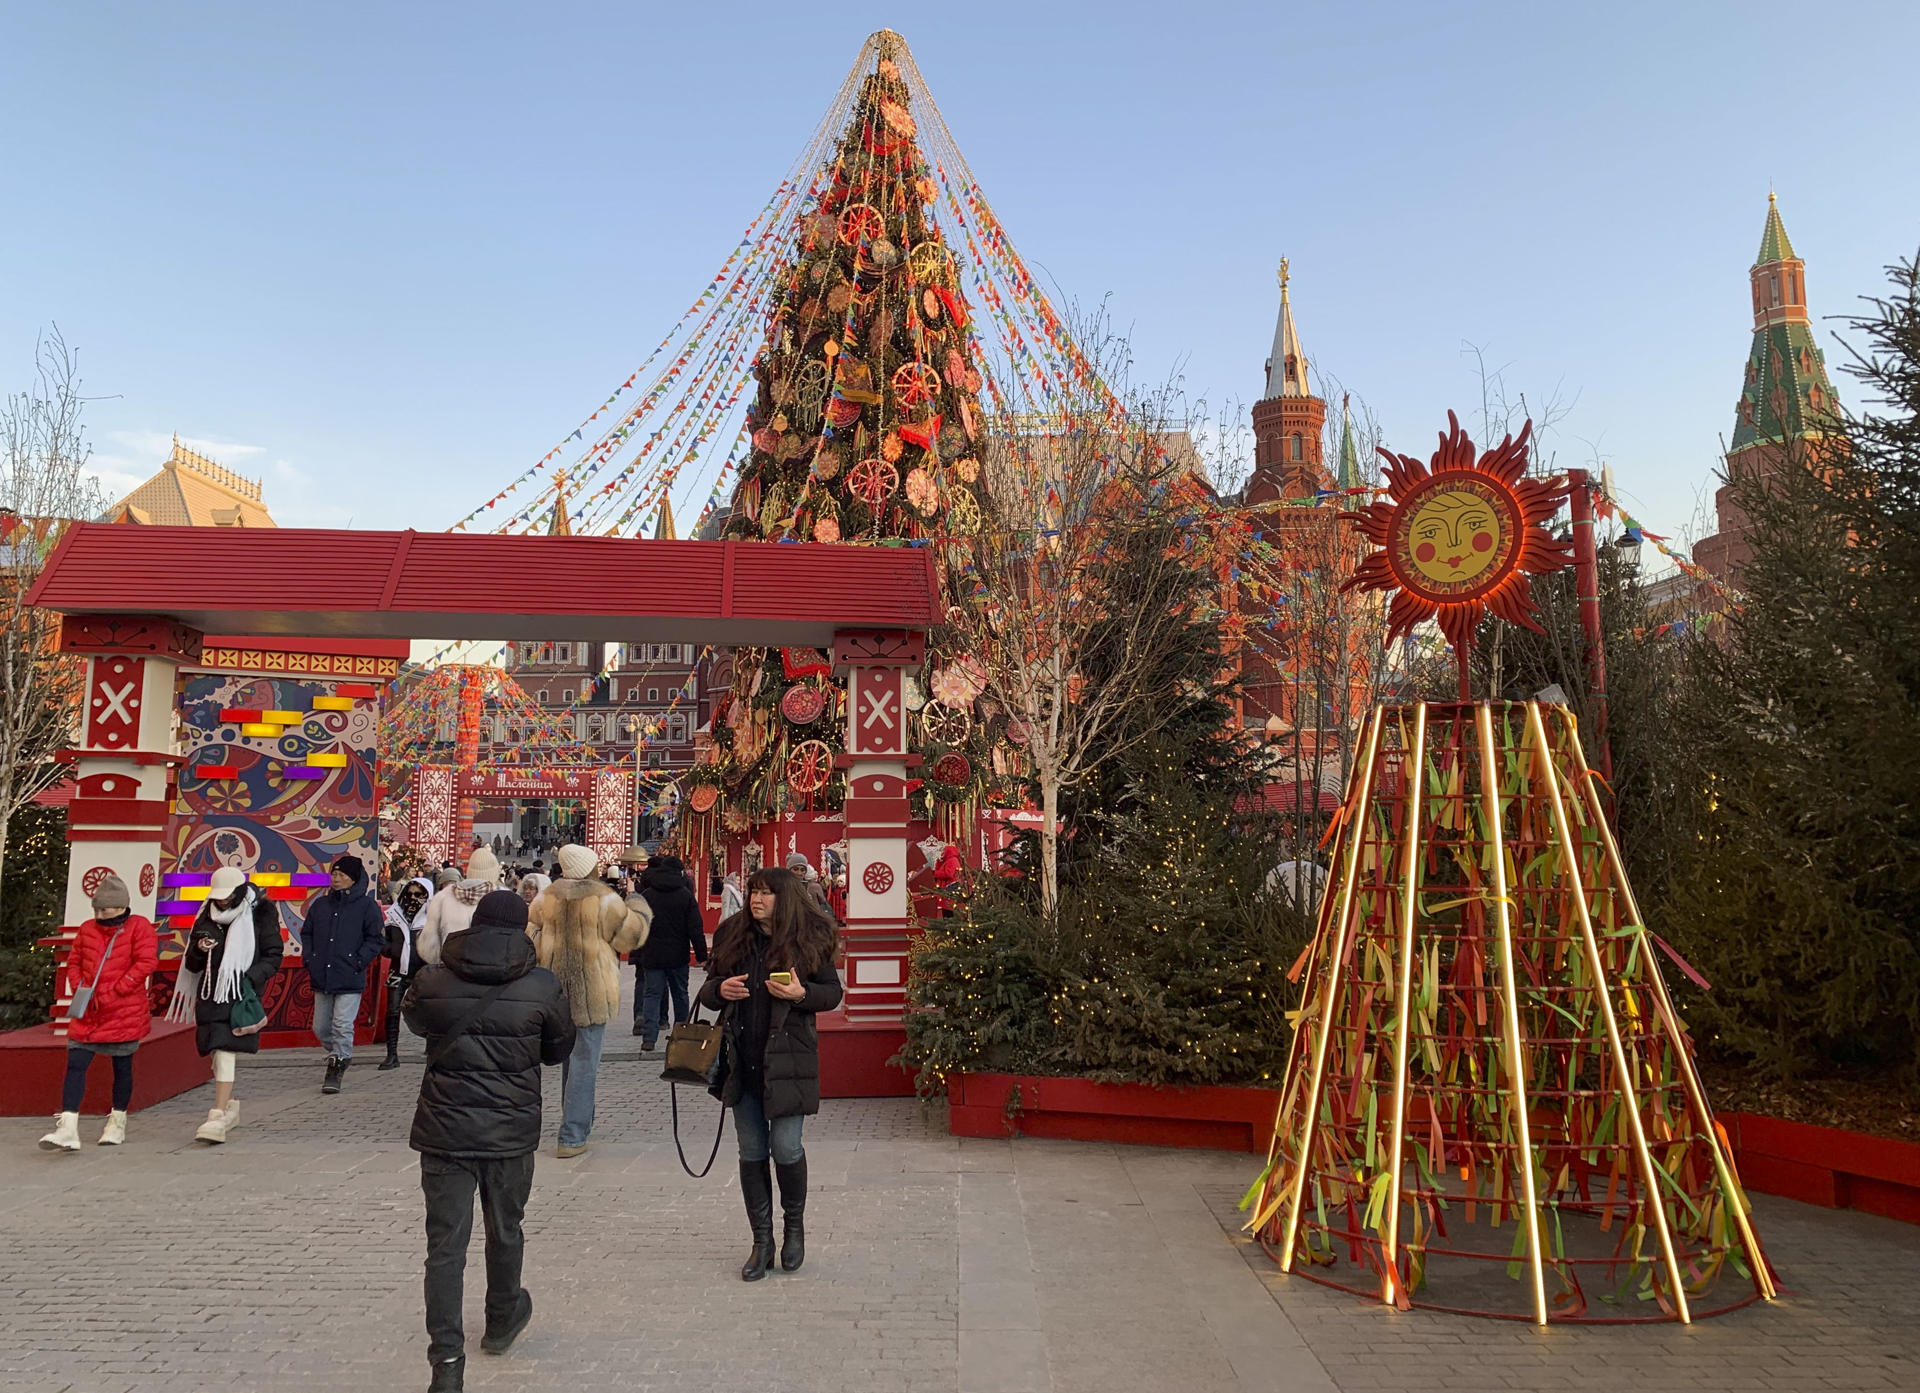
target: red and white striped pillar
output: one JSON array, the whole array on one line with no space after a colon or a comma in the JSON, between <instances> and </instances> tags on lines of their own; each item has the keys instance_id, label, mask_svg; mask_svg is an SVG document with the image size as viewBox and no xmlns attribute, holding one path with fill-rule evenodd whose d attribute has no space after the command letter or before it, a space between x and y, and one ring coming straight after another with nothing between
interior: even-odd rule
<instances>
[{"instance_id":1,"label":"red and white striped pillar","mask_svg":"<svg viewBox=\"0 0 1920 1393\"><path fill-rule=\"evenodd\" d=\"M845 1011L849 1024L897 1025L904 1015L911 916L907 886L908 774L920 757L908 754L908 715L904 689L906 674L921 667L925 653L924 634L892 630L856 630L837 633L833 652L835 673L845 675L848 693L846 751L838 759L847 772L844 824L848 848L847 924L845 934L847 974Z\"/></svg>"},{"instance_id":2,"label":"red and white striped pillar","mask_svg":"<svg viewBox=\"0 0 1920 1393\"><path fill-rule=\"evenodd\" d=\"M76 745L60 756L74 767L75 791L68 805L69 862L60 956L63 962L73 929L92 915L91 896L104 875L114 873L127 885L133 912L153 918L159 884L160 851L174 787L175 749L175 677L181 665L200 659L201 633L170 619L136 616L85 616L65 616L59 644L63 652L84 655L86 664ZM61 972L55 1020L62 1023L71 988Z\"/></svg>"}]
</instances>

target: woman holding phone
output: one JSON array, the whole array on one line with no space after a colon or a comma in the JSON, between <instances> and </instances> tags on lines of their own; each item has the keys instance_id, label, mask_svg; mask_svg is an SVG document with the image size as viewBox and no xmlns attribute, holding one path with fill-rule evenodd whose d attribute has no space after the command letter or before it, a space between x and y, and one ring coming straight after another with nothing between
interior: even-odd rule
<instances>
[{"instance_id":1,"label":"woman holding phone","mask_svg":"<svg viewBox=\"0 0 1920 1393\"><path fill-rule=\"evenodd\" d=\"M742 1190L754 1244L740 1274L746 1282L762 1279L774 1263L770 1161L778 1178L784 1221L780 1266L786 1272L798 1271L804 1260L803 1219L808 1179L802 1136L804 1116L818 1112L820 1100L816 1014L839 1006L843 991L832 961L837 937L833 923L818 913L798 876L784 869L756 870L746 881L746 908L723 920L716 930L699 1003L722 1012L724 1042L720 1078L711 1091L734 1112Z\"/></svg>"},{"instance_id":2,"label":"woman holding phone","mask_svg":"<svg viewBox=\"0 0 1920 1393\"><path fill-rule=\"evenodd\" d=\"M196 1140L219 1145L238 1122L239 1108L233 1096L237 1054L257 1052L263 1021L236 1027L231 1020L235 1003L245 997L242 980L251 984L256 1000L280 967L283 945L279 914L274 904L256 890L238 868L224 866L212 874L208 895L191 928L168 1018L184 1021L190 1009L196 1022L196 1047L201 1057L213 1056L216 1104L195 1134Z\"/></svg>"}]
</instances>

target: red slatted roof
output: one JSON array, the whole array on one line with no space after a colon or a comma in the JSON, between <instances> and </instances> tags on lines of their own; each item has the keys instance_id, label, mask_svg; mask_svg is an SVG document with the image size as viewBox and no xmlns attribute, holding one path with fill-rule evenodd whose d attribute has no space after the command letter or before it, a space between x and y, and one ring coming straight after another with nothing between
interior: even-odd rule
<instances>
[{"instance_id":1,"label":"red slatted roof","mask_svg":"<svg viewBox=\"0 0 1920 1393\"><path fill-rule=\"evenodd\" d=\"M169 616L208 632L345 637L506 640L560 638L825 647L839 628L929 628L940 611L932 556L924 549L835 545L303 529L149 528L75 523L51 555L29 598L32 603L61 612Z\"/></svg>"}]
</instances>

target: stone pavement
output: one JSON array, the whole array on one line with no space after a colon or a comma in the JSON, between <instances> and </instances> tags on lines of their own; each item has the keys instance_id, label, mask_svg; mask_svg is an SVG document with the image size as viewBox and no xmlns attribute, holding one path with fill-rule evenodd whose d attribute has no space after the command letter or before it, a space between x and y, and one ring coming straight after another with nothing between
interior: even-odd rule
<instances>
[{"instance_id":1,"label":"stone pavement","mask_svg":"<svg viewBox=\"0 0 1920 1393\"><path fill-rule=\"evenodd\" d=\"M1856 1390L1920 1388L1920 1228L1762 1198L1757 1214L1792 1298L1684 1328L1553 1328L1387 1310L1277 1273L1239 1234L1234 1204L1258 1168L1247 1155L1047 1142L950 1139L937 1112L910 1100L830 1101L806 1131L813 1176L807 1268L748 1286L736 1278L746 1242L729 1135L707 1180L689 1180L673 1155L666 1088L617 1022L602 1066L594 1150L571 1162L551 1157L558 1071L549 1072L547 1137L526 1222L535 1322L504 1359L479 1353L479 1246L468 1268L469 1387L492 1390L778 1390L1116 1393L1199 1390L1323 1393L1383 1389ZM244 1123L221 1149L191 1143L211 1087L134 1116L124 1149L91 1146L63 1156L34 1148L45 1121L0 1120L0 1389L63 1393L423 1389L421 1205L414 1154L406 1146L421 1043L407 1039L405 1068L382 1075L364 1050L339 1097L320 1096L318 1054L280 1051L241 1064ZM683 1095L688 1146L697 1165L712 1139L713 1104Z\"/></svg>"}]
</instances>

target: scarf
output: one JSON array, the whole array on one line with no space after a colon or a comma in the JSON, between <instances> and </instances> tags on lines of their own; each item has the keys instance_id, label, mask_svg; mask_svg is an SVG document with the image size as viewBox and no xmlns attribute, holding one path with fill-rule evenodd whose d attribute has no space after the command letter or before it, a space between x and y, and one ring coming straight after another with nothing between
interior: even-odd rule
<instances>
[{"instance_id":1,"label":"scarf","mask_svg":"<svg viewBox=\"0 0 1920 1393\"><path fill-rule=\"evenodd\" d=\"M398 930L401 948L395 971L402 976L408 975L412 970L415 934L425 925L425 901L410 923L397 901L386 909L386 922ZM424 877L414 877L410 884L421 886L430 900L433 893L433 883Z\"/></svg>"},{"instance_id":2,"label":"scarf","mask_svg":"<svg viewBox=\"0 0 1920 1393\"><path fill-rule=\"evenodd\" d=\"M210 981L204 971L195 972L182 967L177 976L175 990L166 1014L168 1021L187 1021L193 1000L209 996L217 1003L227 1003L239 996L241 980L253 963L256 947L251 918L257 892L249 884L240 903L232 908L209 906L205 911L208 917L225 928L218 966ZM237 924L247 931L236 933L233 927ZM190 937L198 931L189 929Z\"/></svg>"}]
</instances>

